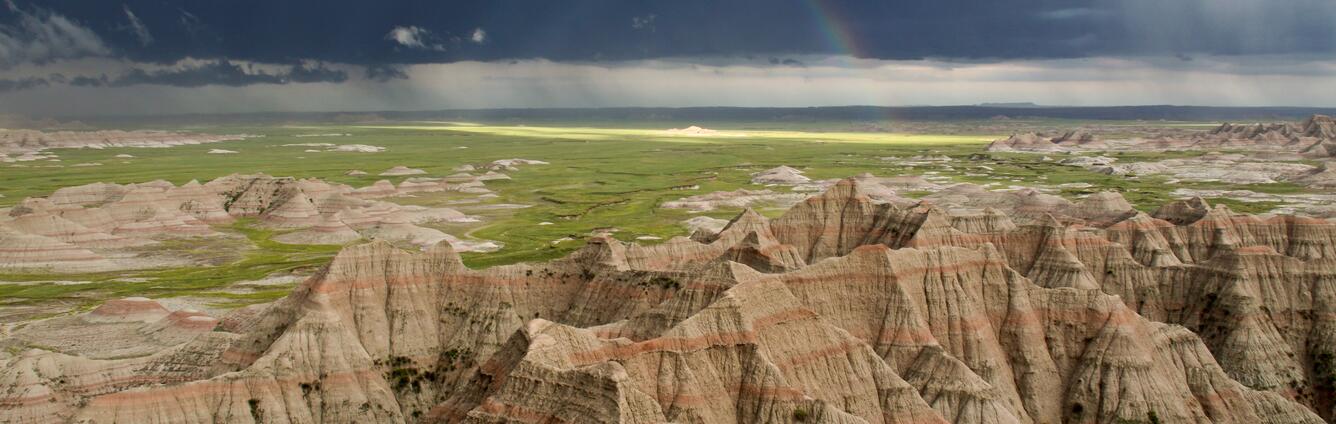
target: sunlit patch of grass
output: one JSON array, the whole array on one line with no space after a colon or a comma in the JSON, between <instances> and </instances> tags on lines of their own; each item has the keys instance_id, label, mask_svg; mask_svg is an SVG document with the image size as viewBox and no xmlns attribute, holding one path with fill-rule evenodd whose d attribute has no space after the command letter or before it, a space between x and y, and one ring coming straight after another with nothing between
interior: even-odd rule
<instances>
[{"instance_id":1,"label":"sunlit patch of grass","mask_svg":"<svg viewBox=\"0 0 1336 424\"><path fill-rule=\"evenodd\" d=\"M457 131L501 136L551 138L578 140L646 140L662 142L699 143L728 143L732 141L751 142L769 140L789 140L813 142L929 145L950 144L979 144L988 142L996 137L858 132L816 132L760 130L725 130L710 134L672 134L660 129L601 128L587 127L496 126L495 126L451 123L447 125L415 125L359 126L365 129L407 129L429 131Z\"/></svg>"}]
</instances>

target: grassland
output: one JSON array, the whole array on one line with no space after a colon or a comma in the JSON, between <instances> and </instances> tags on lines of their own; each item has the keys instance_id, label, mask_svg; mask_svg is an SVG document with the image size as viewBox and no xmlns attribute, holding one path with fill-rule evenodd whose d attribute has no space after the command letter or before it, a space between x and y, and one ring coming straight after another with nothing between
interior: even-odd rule
<instances>
[{"instance_id":1,"label":"grassland","mask_svg":"<svg viewBox=\"0 0 1336 424\"><path fill-rule=\"evenodd\" d=\"M869 172L882 176L934 172L960 181L1009 185L1054 185L1070 182L1090 183L1092 188L1063 190L1073 196L1100 189L1117 189L1140 208L1151 209L1168 200L1172 188L1160 178L1125 179L1043 161L1036 155L1016 154L969 160L1000 133L933 135L837 131L838 125L819 126L823 131L801 131L792 125L772 126L740 123L720 126L734 129L735 136L694 137L665 135L660 127L612 128L589 126L534 126L423 122L391 125L342 125L196 128L212 133L245 133L262 135L249 140L159 149L58 150L61 162L32 162L0 167L0 206L12 205L27 196L45 195L58 188L94 182L131 183L162 179L179 184L194 179L203 181L233 173L266 173L278 176L313 177L362 187L382 178L374 175L397 164L423 169L436 176L450 175L457 166L511 158L537 159L551 163L508 172L514 179L487 183L499 196L484 203L532 205L521 209L500 209L484 214L485 226L465 229L474 237L500 241L506 246L498 252L464 254L467 265L478 267L559 257L580 246L579 238L595 229L613 227L624 241L647 235L665 238L686 234L679 221L697 215L657 207L661 203L694 194L746 187L753 172L781 165L800 166L813 179L838 178ZM322 265L338 250L333 246L291 246L270 241L273 232L257 229L244 220L224 230L249 247L235 257L218 258L214 266L83 275L0 275L0 304L17 305L52 302L84 308L104 298L131 295L158 297L201 296L213 298L218 306L234 306L271 300L285 294L289 287L277 286L243 292L224 290L235 282L259 279L275 273L302 272ZM304 143L369 144L388 148L382 153L307 152ZM949 167L909 165L884 156L944 155L954 158ZM211 251L203 242L183 241L171 246L177 249ZM1241 187L1285 193L1296 186ZM80 281L84 284L34 284L55 279ZM707 214L726 219L738 211L720 210ZM1263 209L1271 205L1230 204L1243 209ZM371 173L360 177L343 175L353 168ZM206 154L211 149L235 150L239 154ZM340 137L310 137L303 134L348 134ZM1130 154L1124 161L1153 159ZM101 166L71 167L83 163L97 163ZM134 155L131 159L115 158L120 154ZM577 240L554 243L566 236Z\"/></svg>"}]
</instances>

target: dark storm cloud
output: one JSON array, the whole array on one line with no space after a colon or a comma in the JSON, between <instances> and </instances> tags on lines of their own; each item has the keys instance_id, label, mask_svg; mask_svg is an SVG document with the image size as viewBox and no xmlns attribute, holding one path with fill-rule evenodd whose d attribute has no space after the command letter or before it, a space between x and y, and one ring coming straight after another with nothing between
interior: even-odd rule
<instances>
[{"instance_id":1,"label":"dark storm cloud","mask_svg":"<svg viewBox=\"0 0 1336 424\"><path fill-rule=\"evenodd\" d=\"M50 85L50 83L46 78L28 77L30 78L14 79L0 79L0 92L5 92L29 89L38 87L42 87Z\"/></svg>"},{"instance_id":2,"label":"dark storm cloud","mask_svg":"<svg viewBox=\"0 0 1336 424\"><path fill-rule=\"evenodd\" d=\"M235 1L135 0L122 3L79 0L43 0L41 6L97 31L118 53L133 60L170 63L186 57L280 63L306 59L353 64L416 63L537 58L561 61L617 60L668 57L818 54L852 54L867 58L1025 59L1125 55L1159 55L1332 54L1336 49L1336 2L1328 0L1238 0L1226 2L1211 0L935 0L741 0L623 1L583 0L427 1L371 2L348 0ZM132 9L136 24L153 30L151 44L136 31L119 31ZM23 9L35 9L19 0Z\"/></svg>"},{"instance_id":3,"label":"dark storm cloud","mask_svg":"<svg viewBox=\"0 0 1336 424\"><path fill-rule=\"evenodd\" d=\"M323 82L340 83L346 81L348 78L347 72L332 69L320 64L308 66L306 65L295 65L286 73L286 81L296 83L314 83Z\"/></svg>"},{"instance_id":4,"label":"dark storm cloud","mask_svg":"<svg viewBox=\"0 0 1336 424\"><path fill-rule=\"evenodd\" d=\"M83 76L78 76L69 79L68 83L73 86L80 87L96 87L109 85L109 81L106 75L101 75L97 77Z\"/></svg>"},{"instance_id":5,"label":"dark storm cloud","mask_svg":"<svg viewBox=\"0 0 1336 424\"><path fill-rule=\"evenodd\" d=\"M264 72L249 72L239 65L225 60L221 60L197 66L192 66L179 69L148 71L140 69L133 70L110 82L111 86L121 86L151 84L185 87L196 87L209 85L240 86L255 84L278 84L283 82L282 77Z\"/></svg>"},{"instance_id":6,"label":"dark storm cloud","mask_svg":"<svg viewBox=\"0 0 1336 424\"><path fill-rule=\"evenodd\" d=\"M408 75L402 66L394 64L375 64L366 66L364 76L366 79L379 82L383 82L400 79L409 79Z\"/></svg>"},{"instance_id":7,"label":"dark storm cloud","mask_svg":"<svg viewBox=\"0 0 1336 424\"><path fill-rule=\"evenodd\" d=\"M138 85L161 85L181 87L197 87L214 85L238 87L259 84L313 83L320 82L339 83L348 80L347 72L331 69L321 64L311 65L301 64L293 65L287 70L272 72L245 67L227 60L218 60L201 64L169 69L151 70L133 69L113 79L103 75L97 77L79 76L69 79L69 85L84 87L97 87L101 86L118 87Z\"/></svg>"}]
</instances>

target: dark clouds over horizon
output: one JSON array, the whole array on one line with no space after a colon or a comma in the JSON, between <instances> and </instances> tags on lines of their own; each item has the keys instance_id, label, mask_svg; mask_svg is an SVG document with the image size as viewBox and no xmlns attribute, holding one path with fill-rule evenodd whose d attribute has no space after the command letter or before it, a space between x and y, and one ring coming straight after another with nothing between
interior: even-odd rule
<instances>
[{"instance_id":1,"label":"dark clouds over horizon","mask_svg":"<svg viewBox=\"0 0 1336 424\"><path fill-rule=\"evenodd\" d=\"M1249 72L1258 72L1257 56L1289 62L1328 61L1336 57L1336 1L1326 0L729 0L627 1L605 0L383 1L321 0L135 0L113 1L61 0L6 0L0 7L0 93L57 87L110 88L143 85L181 87L269 85L304 83L392 82L409 78L412 65L487 62L537 61L607 64L663 60L686 61L711 66L730 61L780 68L804 68L813 57L847 57L870 60L996 63L1093 58L1156 58L1157 69L1189 71L1201 68L1199 58L1239 58ZM60 65L81 60L116 61L105 69ZM1291 72L1321 75L1327 67L1301 67Z\"/></svg>"},{"instance_id":2,"label":"dark clouds over horizon","mask_svg":"<svg viewBox=\"0 0 1336 424\"><path fill-rule=\"evenodd\" d=\"M642 1L580 0L413 1L383 2L339 0L272 1L268 0L210 1L131 0L120 2L73 0L13 0L20 9L59 14L96 32L116 54L138 61L169 63L186 57L271 62L314 60L364 65L542 58L555 61L633 60L667 57L808 54L846 54L875 59L1023 59L1131 55L1332 54L1336 49L1336 2L1325 0L1009 0L987 1L959 0L806 0ZM397 28L416 28L421 45L402 45L387 35ZM845 34L855 47L851 52L830 37L831 31ZM12 26L19 16L8 12L0 22ZM481 28L488 36L474 43L472 35Z\"/></svg>"}]
</instances>

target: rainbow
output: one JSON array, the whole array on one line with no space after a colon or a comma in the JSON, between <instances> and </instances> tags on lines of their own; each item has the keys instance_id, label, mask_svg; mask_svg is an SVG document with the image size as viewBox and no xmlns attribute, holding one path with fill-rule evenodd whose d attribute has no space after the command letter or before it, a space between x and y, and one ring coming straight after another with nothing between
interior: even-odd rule
<instances>
[{"instance_id":1,"label":"rainbow","mask_svg":"<svg viewBox=\"0 0 1336 424\"><path fill-rule=\"evenodd\" d=\"M812 14L819 30L827 46L838 54L845 54L855 57L862 57L862 51L854 34L850 29L850 25L838 8L832 4L831 0L803 0L802 2Z\"/></svg>"},{"instance_id":2,"label":"rainbow","mask_svg":"<svg viewBox=\"0 0 1336 424\"><path fill-rule=\"evenodd\" d=\"M876 56L864 49L854 31L855 27L841 8L836 4L837 0L800 0L812 15L817 28L828 49L836 55L843 55L855 58L867 58ZM890 98L884 98L870 103L877 105L896 105L895 99ZM887 115L881 118L887 121L895 121L895 117Z\"/></svg>"}]
</instances>

